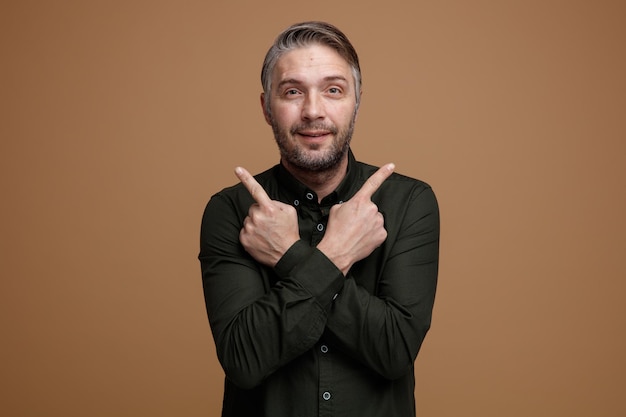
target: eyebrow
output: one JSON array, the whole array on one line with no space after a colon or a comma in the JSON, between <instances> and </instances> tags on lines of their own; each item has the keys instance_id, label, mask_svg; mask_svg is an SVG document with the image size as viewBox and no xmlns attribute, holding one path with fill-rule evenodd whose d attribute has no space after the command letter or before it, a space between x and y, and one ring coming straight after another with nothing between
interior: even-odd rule
<instances>
[{"instance_id":1,"label":"eyebrow","mask_svg":"<svg viewBox=\"0 0 626 417\"><path fill-rule=\"evenodd\" d=\"M301 84L303 82L299 80L294 78L290 78L281 81L276 85L279 90L282 86L292 84L296 85ZM348 81L344 76L336 75L332 76L328 76L323 78L323 81L327 82L338 81L342 81L347 83Z\"/></svg>"}]
</instances>

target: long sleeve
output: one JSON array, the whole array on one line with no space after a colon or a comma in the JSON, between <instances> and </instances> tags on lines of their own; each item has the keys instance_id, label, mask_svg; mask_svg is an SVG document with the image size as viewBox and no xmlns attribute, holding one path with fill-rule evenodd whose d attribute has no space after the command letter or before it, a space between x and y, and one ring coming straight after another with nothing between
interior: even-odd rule
<instances>
[{"instance_id":1,"label":"long sleeve","mask_svg":"<svg viewBox=\"0 0 626 417\"><path fill-rule=\"evenodd\" d=\"M333 297L344 286L344 278L340 271L320 252L301 241L293 245L274 270L259 265L245 252L238 239L243 220L251 203L242 193L215 195L208 204L202 220L200 254L205 301L219 359L228 379L238 386L247 389L255 387L276 370L311 348L317 341L325 329L327 316Z\"/></svg>"},{"instance_id":2,"label":"long sleeve","mask_svg":"<svg viewBox=\"0 0 626 417\"><path fill-rule=\"evenodd\" d=\"M353 267L339 296L333 305L327 323L327 338L347 354L356 359L385 378L395 379L411 371L422 342L430 326L437 280L439 243L439 213L436 198L431 188L423 184L413 188L403 204L399 204L398 188L389 186L376 196L379 208L385 217L388 236L385 244L369 257Z\"/></svg>"}]
</instances>

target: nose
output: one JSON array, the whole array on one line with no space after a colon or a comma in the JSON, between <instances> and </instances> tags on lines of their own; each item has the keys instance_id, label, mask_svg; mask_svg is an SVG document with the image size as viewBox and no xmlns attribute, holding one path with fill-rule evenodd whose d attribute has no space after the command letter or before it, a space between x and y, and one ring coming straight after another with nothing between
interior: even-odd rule
<instances>
[{"instance_id":1,"label":"nose","mask_svg":"<svg viewBox=\"0 0 626 417\"><path fill-rule=\"evenodd\" d=\"M302 114L302 118L306 120L314 120L319 119L324 117L324 108L322 100L317 94L313 93L307 94L303 103Z\"/></svg>"}]
</instances>

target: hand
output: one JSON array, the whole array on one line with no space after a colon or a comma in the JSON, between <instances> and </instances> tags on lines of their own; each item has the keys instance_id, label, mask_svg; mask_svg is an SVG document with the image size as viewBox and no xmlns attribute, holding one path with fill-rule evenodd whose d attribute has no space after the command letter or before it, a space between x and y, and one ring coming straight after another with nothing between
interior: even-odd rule
<instances>
[{"instance_id":1,"label":"hand","mask_svg":"<svg viewBox=\"0 0 626 417\"><path fill-rule=\"evenodd\" d=\"M250 207L248 215L244 220L243 227L240 232L239 238L246 251L256 260L262 264L274 267L284 254L300 237L296 210L291 206L271 199L262 187L246 169L237 166L235 173L254 199L256 203Z\"/></svg>"},{"instance_id":2,"label":"hand","mask_svg":"<svg viewBox=\"0 0 626 417\"><path fill-rule=\"evenodd\" d=\"M330 211L327 230L322 240L316 247L321 251L346 275L353 264L369 255L384 242L387 236L387 232L384 227L384 219L378 208L371 200L372 195L380 186L394 171L395 165L391 163L383 166L368 179L357 193L347 202L333 206Z\"/></svg>"}]
</instances>

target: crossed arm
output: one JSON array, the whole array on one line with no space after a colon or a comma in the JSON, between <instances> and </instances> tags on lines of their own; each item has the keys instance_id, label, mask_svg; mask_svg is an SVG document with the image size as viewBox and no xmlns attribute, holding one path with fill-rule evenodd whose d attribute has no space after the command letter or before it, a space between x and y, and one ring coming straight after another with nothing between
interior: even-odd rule
<instances>
[{"instance_id":1,"label":"crossed arm","mask_svg":"<svg viewBox=\"0 0 626 417\"><path fill-rule=\"evenodd\" d=\"M383 274L376 278L380 284L376 295L357 284L350 269L360 259L359 268L367 269L371 258L366 257L387 238L382 217L370 197L391 173L392 167L386 166L374 174L351 200L332 209L324 239L315 249L299 240L296 215L292 207L270 199L259 184L244 170L238 170L238 175L256 202L250 209L242 227L240 221L214 221L206 225L207 232L214 235L201 253L206 302L220 360L228 377L236 384L244 388L254 387L270 374L312 347L324 333L339 347L384 377L392 379L406 373L410 369L429 325L436 278L438 231L433 229L433 195L429 189L411 197L413 207L428 207L428 212L409 213L400 230L393 230L393 251L386 253L389 258ZM214 218L218 211L230 210L226 199L217 198L207 209L206 219ZM272 280L268 271L274 271L279 280L268 285ZM341 296L333 303L333 295L339 292ZM223 236L234 236L240 237L224 240Z\"/></svg>"}]
</instances>

